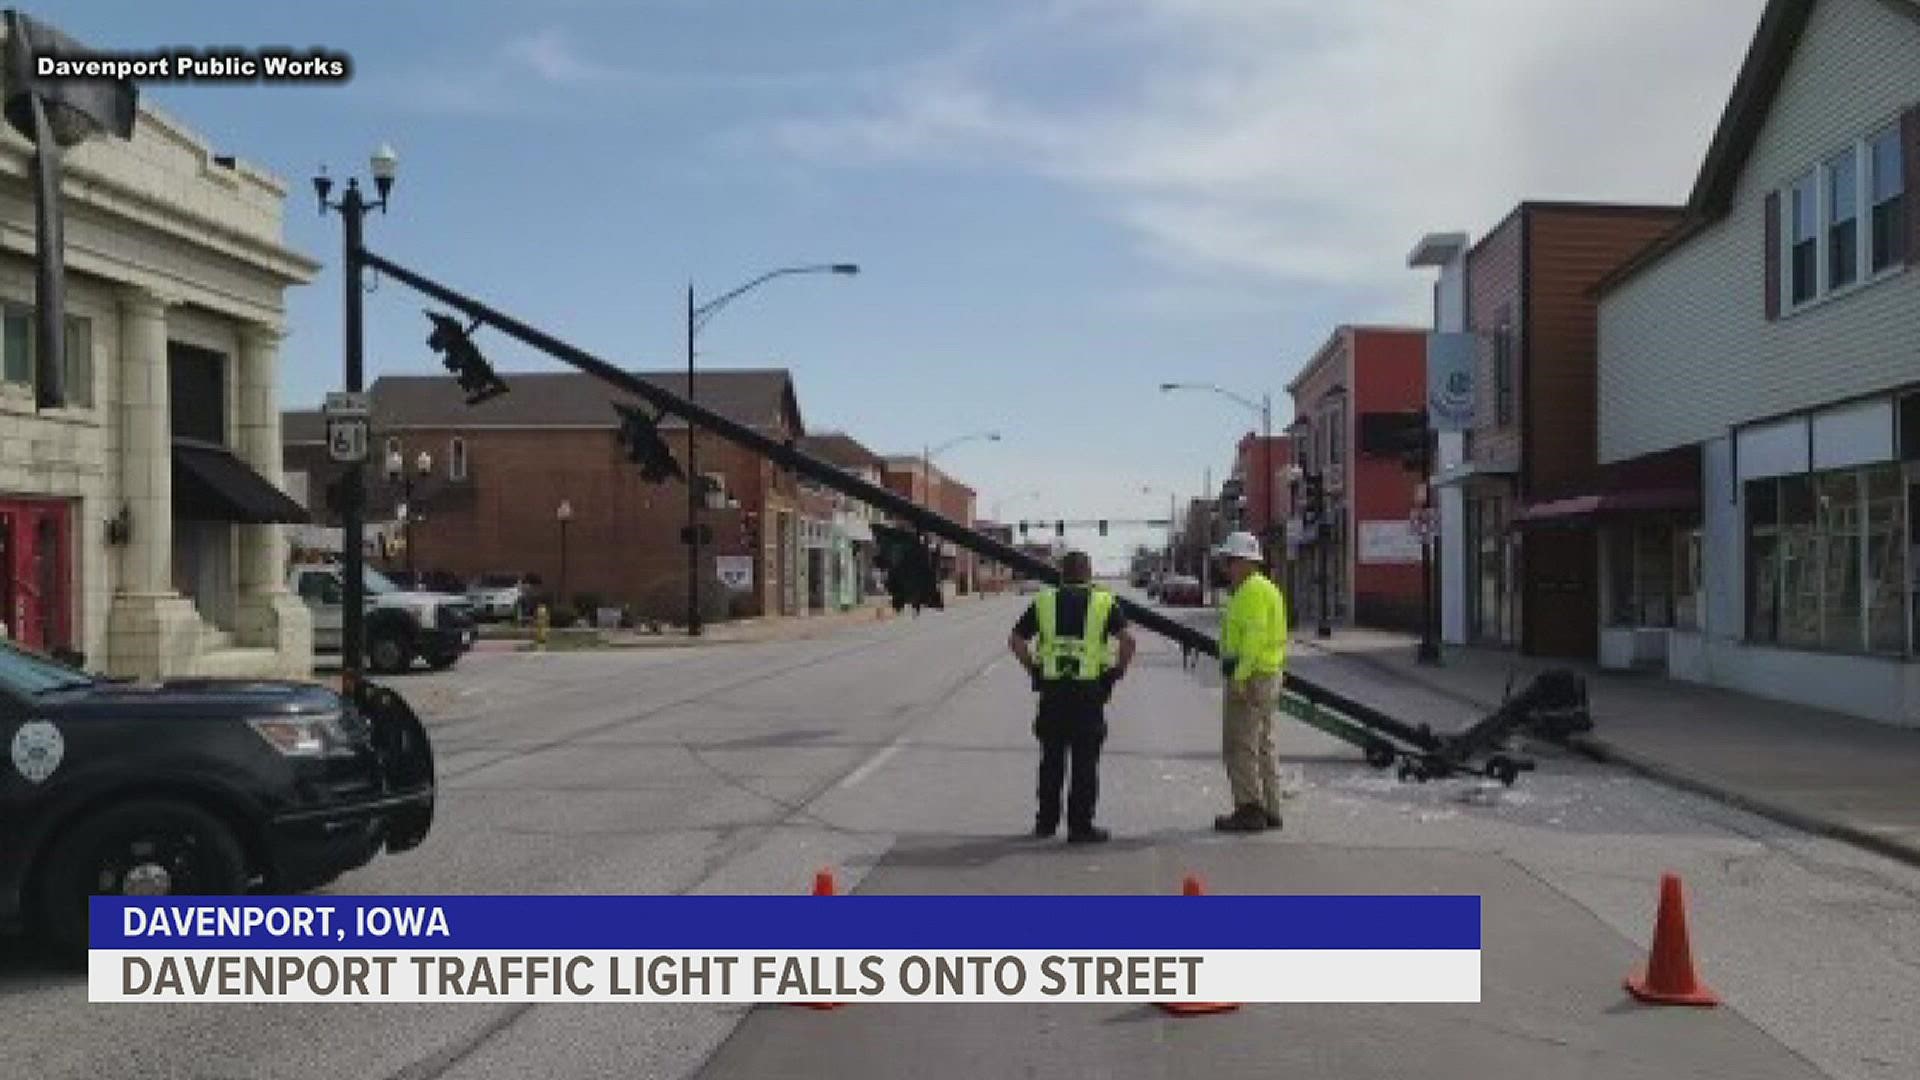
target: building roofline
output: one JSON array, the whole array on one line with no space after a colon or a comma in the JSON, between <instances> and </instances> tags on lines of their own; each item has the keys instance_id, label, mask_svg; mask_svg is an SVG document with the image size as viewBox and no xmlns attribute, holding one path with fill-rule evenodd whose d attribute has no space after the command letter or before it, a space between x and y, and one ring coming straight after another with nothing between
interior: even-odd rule
<instances>
[{"instance_id":1,"label":"building roofline","mask_svg":"<svg viewBox=\"0 0 1920 1080\"><path fill-rule=\"evenodd\" d=\"M1686 203L1684 220L1670 233L1649 245L1594 285L1591 295L1604 295L1617 289L1720 220L1731 211L1733 194L1790 67L1817 0L1768 0L1745 56ZM1892 12L1920 23L1920 3L1915 0L1875 0Z\"/></svg>"}]
</instances>

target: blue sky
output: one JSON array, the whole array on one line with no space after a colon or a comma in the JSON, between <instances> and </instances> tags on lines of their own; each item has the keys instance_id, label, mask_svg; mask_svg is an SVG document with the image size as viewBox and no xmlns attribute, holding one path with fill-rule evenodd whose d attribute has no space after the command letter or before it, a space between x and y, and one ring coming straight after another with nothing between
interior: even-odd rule
<instances>
[{"instance_id":1,"label":"blue sky","mask_svg":"<svg viewBox=\"0 0 1920 1080\"><path fill-rule=\"evenodd\" d=\"M309 406L339 381L338 221L317 217L306 180L323 161L341 177L387 140L402 158L391 212L370 222L371 245L619 362L648 367L680 363L686 284L709 296L775 265L857 260L862 276L781 280L718 315L700 339L706 365L791 367L810 427L848 430L880 452L916 452L926 443L996 428L1005 440L956 449L944 463L1012 517L1163 515L1170 491L1198 495L1205 470L1222 475L1247 415L1218 397L1158 394L1161 380L1216 382L1250 397L1271 391L1284 424L1286 383L1339 322L1425 322L1429 282L1403 260L1425 230L1485 230L1522 197L1671 202L1683 199L1760 10L1762 0L1346 0L969 0L962 2L675 0L252 5L200 2L70 3L42 13L94 48L323 46L350 54L355 78L341 86L147 84L143 93L229 151L288 179L287 242L327 263L318 281L291 294L282 395L288 407ZM435 371L416 300L391 283L368 299L369 374ZM551 363L483 336L502 369L550 369Z\"/></svg>"}]
</instances>

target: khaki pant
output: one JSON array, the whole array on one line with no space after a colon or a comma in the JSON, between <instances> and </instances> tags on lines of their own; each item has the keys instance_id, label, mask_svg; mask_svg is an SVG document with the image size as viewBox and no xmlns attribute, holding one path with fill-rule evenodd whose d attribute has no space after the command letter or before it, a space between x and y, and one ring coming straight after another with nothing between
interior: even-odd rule
<instances>
[{"instance_id":1,"label":"khaki pant","mask_svg":"<svg viewBox=\"0 0 1920 1080\"><path fill-rule=\"evenodd\" d=\"M1223 758L1235 811L1244 806L1258 806L1276 817L1280 811L1280 793L1276 775L1272 730L1279 676L1255 676L1248 679L1238 695L1230 682L1223 690Z\"/></svg>"}]
</instances>

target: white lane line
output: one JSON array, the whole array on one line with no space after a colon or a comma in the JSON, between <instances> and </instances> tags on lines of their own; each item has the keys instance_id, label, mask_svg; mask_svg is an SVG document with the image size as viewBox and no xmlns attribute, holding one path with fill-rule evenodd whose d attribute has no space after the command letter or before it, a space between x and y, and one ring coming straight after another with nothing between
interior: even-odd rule
<instances>
[{"instance_id":1,"label":"white lane line","mask_svg":"<svg viewBox=\"0 0 1920 1080\"><path fill-rule=\"evenodd\" d=\"M881 750L840 781L835 787L842 789L848 789L861 783L889 761L909 743L903 736Z\"/></svg>"}]
</instances>

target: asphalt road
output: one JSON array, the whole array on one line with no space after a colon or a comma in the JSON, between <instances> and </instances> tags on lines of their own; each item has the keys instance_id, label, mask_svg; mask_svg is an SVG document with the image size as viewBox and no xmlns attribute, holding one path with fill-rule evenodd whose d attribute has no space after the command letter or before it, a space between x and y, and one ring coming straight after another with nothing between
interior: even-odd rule
<instances>
[{"instance_id":1,"label":"asphalt road","mask_svg":"<svg viewBox=\"0 0 1920 1080\"><path fill-rule=\"evenodd\" d=\"M1473 891L1486 897L1484 1003L1416 1008L1249 1006L1232 1015L1174 1020L1135 1006L866 1006L833 1011L709 1006L94 1006L77 978L0 958L0 1077L364 1078L403 1080L551 1077L1047 1076L1810 1077L1910 1080L1920 1067L1920 872L1589 763L1551 756L1510 792L1459 784L1405 786L1357 764L1353 751L1299 725L1283 725L1279 752L1301 779L1284 831L1255 838L1220 838L1208 826L1225 804L1213 673L1182 670L1177 652L1152 639L1114 705L1101 813L1117 840L1098 850L1027 841L1034 758L1027 687L1001 646L1016 603L1002 599L796 642L594 653L474 654L453 672L401 681L436 733L444 787L436 830L419 851L381 860L337 885L340 892L804 892L817 868L835 867L845 888L876 892L1171 892L1196 872L1216 891ZM1619 982L1644 956L1661 871L1685 876L1696 956L1727 1007L1710 1011L1641 1009L1627 1001ZM1470 718L1458 704L1303 649L1297 667L1397 712L1447 725Z\"/></svg>"}]
</instances>

